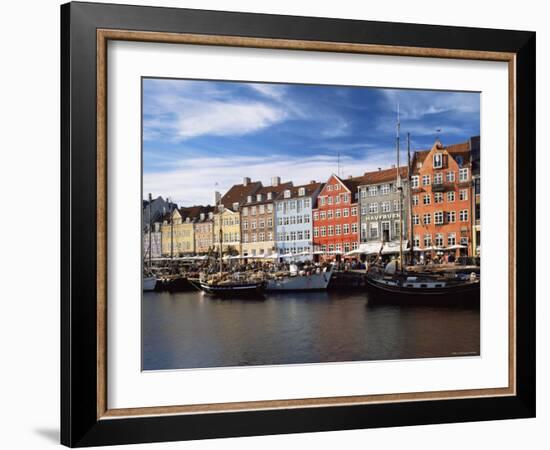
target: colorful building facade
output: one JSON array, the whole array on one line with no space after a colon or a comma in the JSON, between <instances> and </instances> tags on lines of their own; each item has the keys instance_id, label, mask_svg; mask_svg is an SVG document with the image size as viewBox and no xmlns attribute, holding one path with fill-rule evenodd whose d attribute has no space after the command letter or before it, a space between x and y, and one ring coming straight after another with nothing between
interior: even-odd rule
<instances>
[{"instance_id":1,"label":"colorful building facade","mask_svg":"<svg viewBox=\"0 0 550 450\"><path fill-rule=\"evenodd\" d=\"M195 250L194 241L194 228L193 223L188 215L186 208L180 208L174 210L170 215L168 220L165 219L161 227L162 235L162 252L163 256L182 256L194 254Z\"/></svg>"},{"instance_id":2,"label":"colorful building facade","mask_svg":"<svg viewBox=\"0 0 550 450\"><path fill-rule=\"evenodd\" d=\"M152 227L150 235L147 229L146 229L143 235L143 257L147 259L150 255L151 258L158 258L162 256L162 241L161 222L154 222ZM149 247L149 235L151 238L151 244Z\"/></svg>"},{"instance_id":3,"label":"colorful building facade","mask_svg":"<svg viewBox=\"0 0 550 450\"><path fill-rule=\"evenodd\" d=\"M333 174L323 187L318 195L317 202L317 207L313 209L313 239L314 251L326 255L339 255L357 249L359 238L358 193L358 185L365 181L364 177L349 178L344 180Z\"/></svg>"},{"instance_id":4,"label":"colorful building facade","mask_svg":"<svg viewBox=\"0 0 550 450\"><path fill-rule=\"evenodd\" d=\"M409 203L408 172L407 167L401 167L399 172L394 168L365 173L363 179L358 186L359 194L360 226L360 242L366 244L365 249L369 248L370 243L372 248L379 247L378 243L393 242L399 242L400 237L407 238L409 211Z\"/></svg>"},{"instance_id":5,"label":"colorful building facade","mask_svg":"<svg viewBox=\"0 0 550 450\"><path fill-rule=\"evenodd\" d=\"M292 187L292 182L281 183L279 177L273 177L271 186L262 187L253 194L248 195L245 202L240 209L242 221L242 256L268 256L272 254L276 251L275 237L275 216L274 205L275 200L281 192Z\"/></svg>"},{"instance_id":6,"label":"colorful building facade","mask_svg":"<svg viewBox=\"0 0 550 450\"><path fill-rule=\"evenodd\" d=\"M207 254L213 250L214 242L214 207L206 207L205 210L201 211L195 222L195 253L202 255Z\"/></svg>"},{"instance_id":7,"label":"colorful building facade","mask_svg":"<svg viewBox=\"0 0 550 450\"><path fill-rule=\"evenodd\" d=\"M458 144L445 147L437 140L431 150L415 152L412 160L411 175L411 202L412 206L411 227L414 246L422 250L428 250L433 252L444 251L457 255L472 255L472 183L471 156L469 143Z\"/></svg>"},{"instance_id":8,"label":"colorful building facade","mask_svg":"<svg viewBox=\"0 0 550 450\"><path fill-rule=\"evenodd\" d=\"M316 207L317 197L324 184L311 181L309 184L285 189L280 193L275 201L275 225L276 251L280 254L292 254L307 253L312 255L313 251L313 209Z\"/></svg>"}]
</instances>

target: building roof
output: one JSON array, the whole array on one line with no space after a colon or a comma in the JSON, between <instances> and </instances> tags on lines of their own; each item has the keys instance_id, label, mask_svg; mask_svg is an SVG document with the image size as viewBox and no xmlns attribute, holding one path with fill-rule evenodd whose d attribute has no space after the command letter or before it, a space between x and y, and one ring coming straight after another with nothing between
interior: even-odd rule
<instances>
[{"instance_id":1,"label":"building roof","mask_svg":"<svg viewBox=\"0 0 550 450\"><path fill-rule=\"evenodd\" d=\"M201 213L204 214L206 219L209 212L214 212L214 207L209 205L205 206L199 205L195 205L190 207L182 207L178 210L184 222L189 218L190 222L199 222Z\"/></svg>"},{"instance_id":2,"label":"building roof","mask_svg":"<svg viewBox=\"0 0 550 450\"><path fill-rule=\"evenodd\" d=\"M465 164L469 164L471 159L470 143L469 141L461 143L449 145L446 147L442 145L440 141L436 141L432 149L428 150L415 151L413 157L413 172L417 170L416 163L423 163L430 152L436 148L441 150L445 150L455 159L460 156Z\"/></svg>"},{"instance_id":3,"label":"building roof","mask_svg":"<svg viewBox=\"0 0 550 450\"><path fill-rule=\"evenodd\" d=\"M221 200L221 204L226 208L232 209L234 203L242 204L246 201L246 197L253 194L257 191L262 188L262 184L260 181L256 181L245 184L235 184L222 196Z\"/></svg>"},{"instance_id":4,"label":"building roof","mask_svg":"<svg viewBox=\"0 0 550 450\"><path fill-rule=\"evenodd\" d=\"M247 194L252 196L252 202L248 202L246 197L244 200L243 204L250 205L263 204L273 202L277 198L278 194L289 188L294 187L292 182L279 183L279 184L275 186L265 186L253 193ZM272 193L273 195L271 200L267 200L267 193ZM257 194L262 194L262 200L257 202Z\"/></svg>"},{"instance_id":5,"label":"building roof","mask_svg":"<svg viewBox=\"0 0 550 450\"><path fill-rule=\"evenodd\" d=\"M365 172L364 176L358 178L364 178L360 185L365 185L382 183L387 182L395 181L397 176L397 170L394 166L393 168L374 171L370 172ZM401 166L399 169L400 176L405 180L408 175L408 171L406 166Z\"/></svg>"},{"instance_id":6,"label":"building roof","mask_svg":"<svg viewBox=\"0 0 550 450\"><path fill-rule=\"evenodd\" d=\"M300 197L307 196L311 196L314 192L322 187L324 183L317 182L313 182L308 184L297 186L291 186L282 190L275 199L280 200L284 199L284 193L286 190L290 190L290 198ZM304 188L305 191L303 196L299 196L299 192L300 188Z\"/></svg>"}]
</instances>

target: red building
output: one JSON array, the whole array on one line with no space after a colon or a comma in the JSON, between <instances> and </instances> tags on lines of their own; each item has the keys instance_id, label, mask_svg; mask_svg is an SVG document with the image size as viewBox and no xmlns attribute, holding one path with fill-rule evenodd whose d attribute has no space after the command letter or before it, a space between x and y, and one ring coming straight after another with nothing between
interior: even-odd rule
<instances>
[{"instance_id":1,"label":"red building","mask_svg":"<svg viewBox=\"0 0 550 450\"><path fill-rule=\"evenodd\" d=\"M321 252L325 255L334 255L343 254L357 248L359 239L358 190L358 185L362 182L364 177L341 179L337 175L332 175L327 182L317 197L317 206L313 211L313 239L314 251Z\"/></svg>"},{"instance_id":2,"label":"red building","mask_svg":"<svg viewBox=\"0 0 550 450\"><path fill-rule=\"evenodd\" d=\"M424 250L428 248L430 256L440 252L451 253L455 255L472 255L472 213L471 209L472 183L472 171L470 147L468 142L445 147L437 140L431 150L415 152L412 162L411 180L412 232L414 246Z\"/></svg>"}]
</instances>

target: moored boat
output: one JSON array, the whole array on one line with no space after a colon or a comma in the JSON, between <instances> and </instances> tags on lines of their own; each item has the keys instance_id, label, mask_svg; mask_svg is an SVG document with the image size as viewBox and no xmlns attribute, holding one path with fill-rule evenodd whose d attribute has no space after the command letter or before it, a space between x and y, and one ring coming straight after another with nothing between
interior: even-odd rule
<instances>
[{"instance_id":1,"label":"moored boat","mask_svg":"<svg viewBox=\"0 0 550 450\"><path fill-rule=\"evenodd\" d=\"M154 291L157 283L157 280L155 276L145 276L144 274L143 279L143 291Z\"/></svg>"},{"instance_id":2,"label":"moored boat","mask_svg":"<svg viewBox=\"0 0 550 450\"><path fill-rule=\"evenodd\" d=\"M204 281L200 281L199 285L202 291L208 294L221 297L234 297L238 298L245 297L258 297L262 296L266 289L266 281L240 281L229 280L231 281L212 282Z\"/></svg>"},{"instance_id":3,"label":"moored boat","mask_svg":"<svg viewBox=\"0 0 550 450\"><path fill-rule=\"evenodd\" d=\"M299 274L297 273L289 276L275 277L267 281L267 291L289 291L312 290L325 290L329 285L333 271L332 266L329 270L317 273L305 274Z\"/></svg>"}]
</instances>

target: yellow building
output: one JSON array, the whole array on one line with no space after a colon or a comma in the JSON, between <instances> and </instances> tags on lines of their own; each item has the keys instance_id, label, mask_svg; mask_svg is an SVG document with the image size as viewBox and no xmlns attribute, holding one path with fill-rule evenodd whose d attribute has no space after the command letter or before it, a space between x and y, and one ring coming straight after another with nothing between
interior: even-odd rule
<instances>
[{"instance_id":1,"label":"yellow building","mask_svg":"<svg viewBox=\"0 0 550 450\"><path fill-rule=\"evenodd\" d=\"M181 208L173 211L169 219L164 221L161 228L162 236L162 252L163 256L182 256L188 254L193 254L195 249L194 228L194 223L187 217L184 221L185 208Z\"/></svg>"},{"instance_id":2,"label":"yellow building","mask_svg":"<svg viewBox=\"0 0 550 450\"><path fill-rule=\"evenodd\" d=\"M229 247L234 248L240 255L241 251L241 244L240 237L241 233L240 224L240 215L238 211L234 211L228 208L224 208L222 213L218 212L214 216L214 249L219 252L220 240L220 236L222 243L222 251L226 252ZM220 221L221 223L221 233L220 230Z\"/></svg>"}]
</instances>

